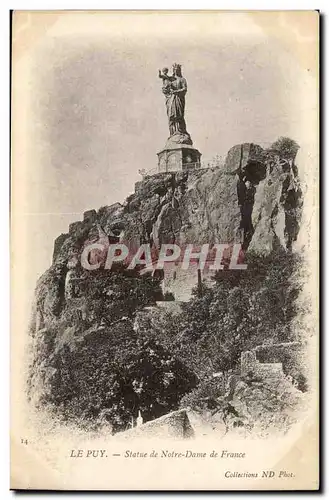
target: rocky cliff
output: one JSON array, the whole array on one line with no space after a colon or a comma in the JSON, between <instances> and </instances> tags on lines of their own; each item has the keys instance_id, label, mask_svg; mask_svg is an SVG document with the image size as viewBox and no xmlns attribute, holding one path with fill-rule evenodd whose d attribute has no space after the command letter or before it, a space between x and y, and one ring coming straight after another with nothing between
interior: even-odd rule
<instances>
[{"instance_id":1,"label":"rocky cliff","mask_svg":"<svg viewBox=\"0 0 329 500\"><path fill-rule=\"evenodd\" d=\"M53 406L62 406L63 399L76 396L64 394L51 398L52 391L59 386L64 376L70 376L63 365L86 344L96 342L114 354L115 340L108 346L109 331L116 325L121 328L120 335L130 335L133 346L136 341L133 325L135 312L164 299L161 287L161 276L141 276L136 273L111 273L103 270L87 271L80 266L81 253L87 244L100 241L105 247L114 242L123 241L136 248L144 242L157 249L162 243L193 244L240 243L245 251L265 257L278 250L290 254L298 234L302 205L302 194L299 186L298 169L294 162L298 147L292 140L280 139L267 151L254 144L235 145L228 153L224 167L175 172L146 176L136 184L134 193L124 202L85 212L83 220L71 224L67 233L60 236L55 240L52 265L37 282L30 330L34 355L31 370L30 393L38 403L50 400ZM187 383L182 395L197 383L193 374L178 367L179 376L172 370L163 372L162 386L169 388L172 372ZM153 417L178 407L178 400L174 398L168 406L167 400ZM137 391L136 387L131 390L135 406ZM110 396L107 403L113 406Z\"/></svg>"}]
</instances>

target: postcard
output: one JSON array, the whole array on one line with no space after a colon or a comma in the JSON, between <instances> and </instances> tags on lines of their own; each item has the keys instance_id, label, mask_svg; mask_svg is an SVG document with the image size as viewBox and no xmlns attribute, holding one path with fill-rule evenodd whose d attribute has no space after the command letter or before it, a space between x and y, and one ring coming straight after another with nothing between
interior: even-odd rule
<instances>
[{"instance_id":1,"label":"postcard","mask_svg":"<svg viewBox=\"0 0 329 500\"><path fill-rule=\"evenodd\" d=\"M12 18L12 57L11 354L11 488L17 490L166 491L315 490L319 488L319 23L318 11L153 11L14 11Z\"/></svg>"}]
</instances>

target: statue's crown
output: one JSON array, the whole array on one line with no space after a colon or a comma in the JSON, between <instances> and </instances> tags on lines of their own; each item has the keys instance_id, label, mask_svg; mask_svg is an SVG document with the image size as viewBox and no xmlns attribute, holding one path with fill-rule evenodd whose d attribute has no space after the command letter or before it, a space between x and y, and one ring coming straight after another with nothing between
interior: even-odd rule
<instances>
[{"instance_id":1,"label":"statue's crown","mask_svg":"<svg viewBox=\"0 0 329 500\"><path fill-rule=\"evenodd\" d=\"M173 65L173 69L181 69L181 65L177 63L174 63Z\"/></svg>"}]
</instances>

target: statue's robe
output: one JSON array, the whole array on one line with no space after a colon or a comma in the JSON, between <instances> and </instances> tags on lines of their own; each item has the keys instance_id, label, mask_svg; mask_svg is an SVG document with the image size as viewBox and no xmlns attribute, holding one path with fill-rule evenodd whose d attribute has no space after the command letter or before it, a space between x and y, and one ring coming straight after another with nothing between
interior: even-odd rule
<instances>
[{"instance_id":1,"label":"statue's robe","mask_svg":"<svg viewBox=\"0 0 329 500\"><path fill-rule=\"evenodd\" d=\"M169 122L170 135L174 135L176 133L186 134L186 125L184 117L185 107L185 95L187 91L187 83L185 78L181 77L177 77L171 84L172 90L179 90L180 92L176 94L173 94L167 97L166 102L167 111Z\"/></svg>"}]
</instances>

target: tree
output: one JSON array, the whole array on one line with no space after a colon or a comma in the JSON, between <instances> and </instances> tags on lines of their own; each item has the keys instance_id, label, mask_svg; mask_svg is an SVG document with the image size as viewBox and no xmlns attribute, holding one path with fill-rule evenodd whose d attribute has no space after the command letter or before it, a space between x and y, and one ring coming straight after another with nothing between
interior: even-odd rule
<instances>
[{"instance_id":1,"label":"tree","mask_svg":"<svg viewBox=\"0 0 329 500\"><path fill-rule=\"evenodd\" d=\"M268 151L270 151L280 156L280 158L287 159L287 160L295 158L297 153L299 149L299 147L298 143L294 140L287 137L279 137L270 147Z\"/></svg>"},{"instance_id":2,"label":"tree","mask_svg":"<svg viewBox=\"0 0 329 500\"><path fill-rule=\"evenodd\" d=\"M125 429L140 410L145 420L154 419L178 407L181 397L197 385L197 377L180 360L161 346L159 342L139 335L126 325L118 325L114 328L101 330L85 338L77 350L72 351L66 346L57 354L55 364L56 370L50 382L51 389L45 401L60 409L61 413L69 420L80 422L97 422L102 414L115 431Z\"/></svg>"}]
</instances>

